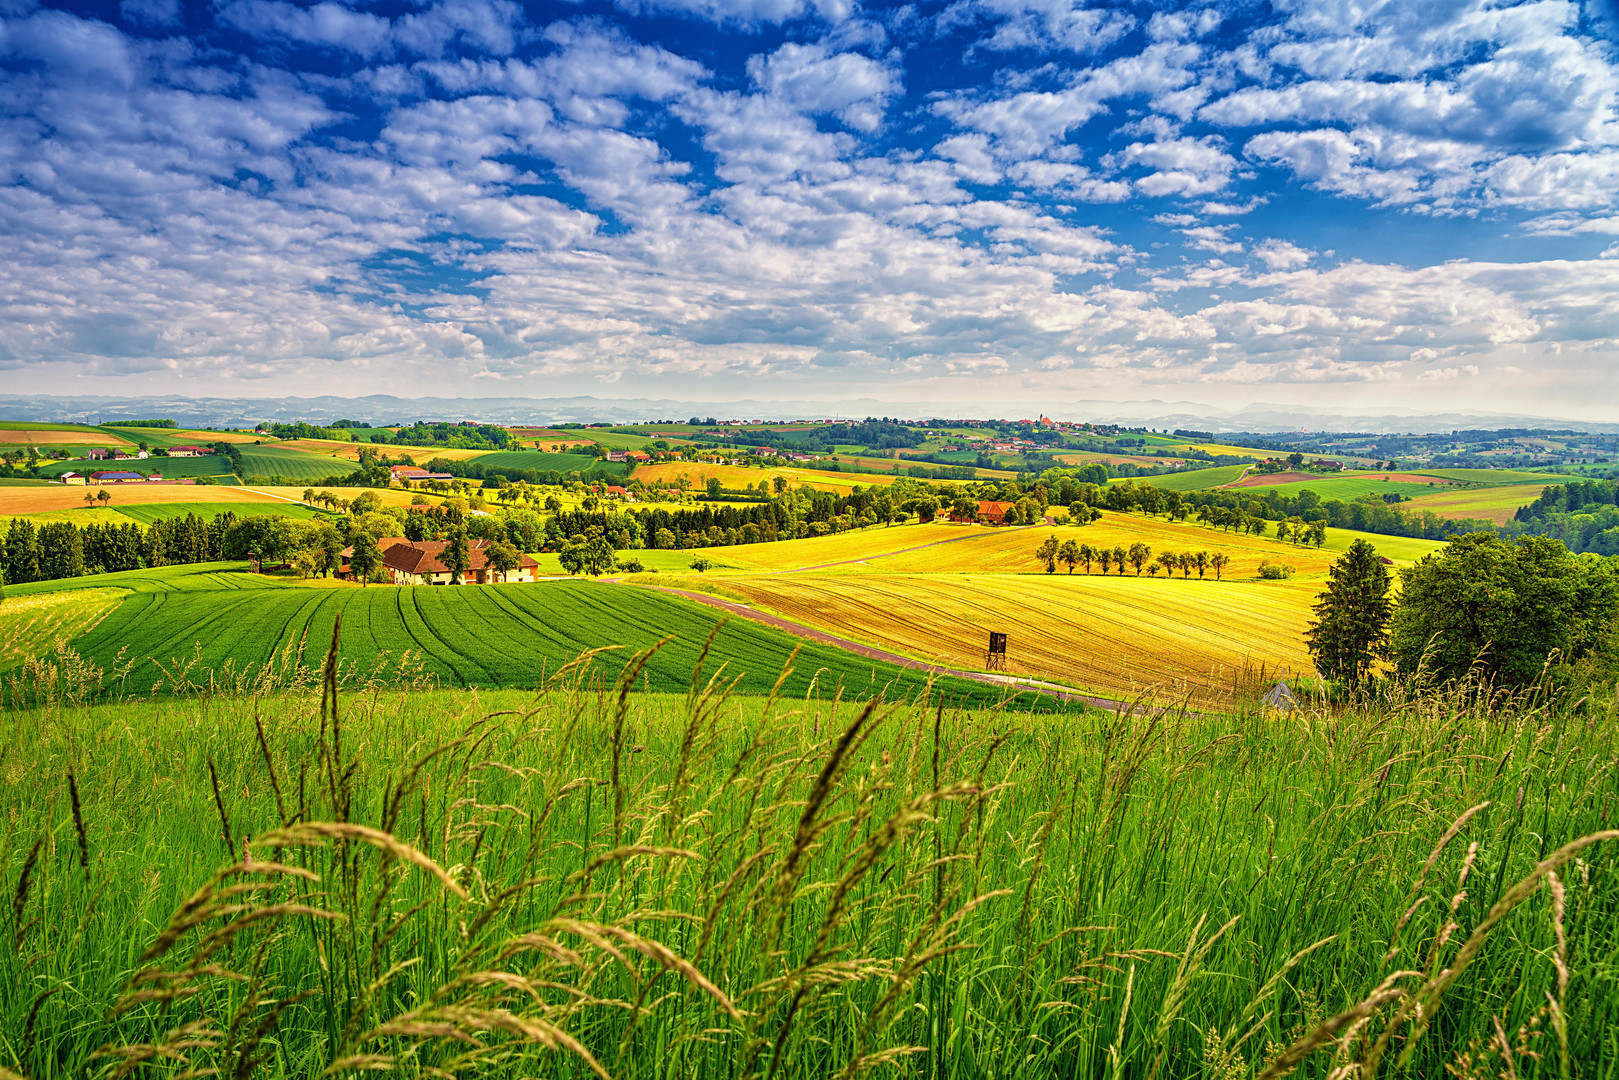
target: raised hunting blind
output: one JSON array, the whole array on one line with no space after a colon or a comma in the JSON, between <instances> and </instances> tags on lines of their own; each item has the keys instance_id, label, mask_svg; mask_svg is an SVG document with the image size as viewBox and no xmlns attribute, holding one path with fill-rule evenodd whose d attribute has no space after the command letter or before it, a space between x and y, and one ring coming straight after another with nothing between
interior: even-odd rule
<instances>
[{"instance_id":1,"label":"raised hunting blind","mask_svg":"<svg viewBox=\"0 0 1619 1080\"><path fill-rule=\"evenodd\" d=\"M989 643L986 655L986 670L1006 670L1007 633L991 631L989 635Z\"/></svg>"}]
</instances>

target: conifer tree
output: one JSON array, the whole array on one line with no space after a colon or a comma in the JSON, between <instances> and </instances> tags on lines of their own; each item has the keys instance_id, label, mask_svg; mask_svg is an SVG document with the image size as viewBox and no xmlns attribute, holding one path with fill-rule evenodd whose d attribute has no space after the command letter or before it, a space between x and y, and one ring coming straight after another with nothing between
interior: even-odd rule
<instances>
[{"instance_id":1,"label":"conifer tree","mask_svg":"<svg viewBox=\"0 0 1619 1080\"><path fill-rule=\"evenodd\" d=\"M1392 605L1389 598L1390 576L1373 547L1363 539L1356 539L1331 568L1327 589L1319 595L1314 610L1318 619L1306 633L1307 646L1319 672L1326 678L1354 687L1360 683L1376 660L1384 655Z\"/></svg>"}]
</instances>

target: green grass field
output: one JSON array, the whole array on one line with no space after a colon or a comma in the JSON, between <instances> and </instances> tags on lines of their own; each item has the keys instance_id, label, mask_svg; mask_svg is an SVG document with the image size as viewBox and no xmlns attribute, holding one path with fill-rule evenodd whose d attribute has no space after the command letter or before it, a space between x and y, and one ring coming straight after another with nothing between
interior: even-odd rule
<instances>
[{"instance_id":1,"label":"green grass field","mask_svg":"<svg viewBox=\"0 0 1619 1080\"><path fill-rule=\"evenodd\" d=\"M276 502L167 503L133 504L120 508L117 512L144 525L158 521L186 517L189 513L204 518L212 518L229 511L238 517L257 516L282 516L300 520L334 516L305 504Z\"/></svg>"},{"instance_id":2,"label":"green grass field","mask_svg":"<svg viewBox=\"0 0 1619 1080\"><path fill-rule=\"evenodd\" d=\"M243 472L248 477L283 477L296 481L314 482L332 476L349 474L358 471L359 466L354 462L282 447L263 445L245 445L240 448Z\"/></svg>"},{"instance_id":3,"label":"green grass field","mask_svg":"<svg viewBox=\"0 0 1619 1080\"><path fill-rule=\"evenodd\" d=\"M480 465L525 470L566 472L597 470L622 476L628 471L626 463L599 461L591 456L578 454L554 454L542 451L500 451L479 456L477 460Z\"/></svg>"},{"instance_id":4,"label":"green grass field","mask_svg":"<svg viewBox=\"0 0 1619 1080\"><path fill-rule=\"evenodd\" d=\"M136 472L148 476L155 473L167 478L186 478L204 476L231 476L231 464L228 458L211 455L194 457L152 457L122 461L92 461L72 459L40 466L39 473L44 476L58 476L64 472L73 471L85 474L97 471L110 470Z\"/></svg>"},{"instance_id":5,"label":"green grass field","mask_svg":"<svg viewBox=\"0 0 1619 1080\"><path fill-rule=\"evenodd\" d=\"M115 588L137 593L152 592L212 592L248 589L269 589L295 587L288 579L246 573L246 562L217 562L177 565L22 584L7 584L6 596L28 596L84 589Z\"/></svg>"},{"instance_id":6,"label":"green grass field","mask_svg":"<svg viewBox=\"0 0 1619 1080\"><path fill-rule=\"evenodd\" d=\"M1343 553L1357 539L1363 539L1373 546L1379 555L1400 562L1414 562L1445 547L1445 542L1425 539L1370 533L1333 527L1327 530L1327 539L1322 549L1329 552Z\"/></svg>"},{"instance_id":7,"label":"green grass field","mask_svg":"<svg viewBox=\"0 0 1619 1080\"><path fill-rule=\"evenodd\" d=\"M1255 1077L1295 1048L1298 1076L1605 1077L1619 1058L1619 886L1611 818L1616 729L1549 706L1486 712L1450 698L1289 719L1255 713L1053 716L806 702L598 693L565 683L546 692L341 692L323 712L319 691L14 711L0 729L8 947L0 952L0 1066L38 1080L92 1076L165 1047L157 1075L231 1075L243 1055L266 1080L366 1070L493 1079L606 1075L625 1080L898 1078Z\"/></svg>"},{"instance_id":8,"label":"green grass field","mask_svg":"<svg viewBox=\"0 0 1619 1080\"><path fill-rule=\"evenodd\" d=\"M1236 488L1231 489L1258 498L1273 490L1290 498L1307 489L1314 492L1324 500L1337 499L1350 501L1366 494L1382 495L1395 494L1413 497L1432 494L1445 489L1445 482L1436 480L1433 485L1400 481L1387 481L1369 476L1325 476L1308 480Z\"/></svg>"}]
</instances>

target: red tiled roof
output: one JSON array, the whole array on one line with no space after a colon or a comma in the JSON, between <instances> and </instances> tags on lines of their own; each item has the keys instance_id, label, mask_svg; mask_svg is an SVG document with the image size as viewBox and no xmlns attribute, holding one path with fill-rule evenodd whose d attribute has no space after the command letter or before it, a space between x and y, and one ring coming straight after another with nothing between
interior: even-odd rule
<instances>
[{"instance_id":1,"label":"red tiled roof","mask_svg":"<svg viewBox=\"0 0 1619 1080\"><path fill-rule=\"evenodd\" d=\"M392 569L412 575L450 573L450 569L437 558L448 545L448 541L411 541L401 538L385 538L378 542L383 551L383 564ZM487 569L486 549L491 542L483 539L468 540L469 554L469 573ZM528 555L520 553L519 569L537 570L539 564Z\"/></svg>"}]
</instances>

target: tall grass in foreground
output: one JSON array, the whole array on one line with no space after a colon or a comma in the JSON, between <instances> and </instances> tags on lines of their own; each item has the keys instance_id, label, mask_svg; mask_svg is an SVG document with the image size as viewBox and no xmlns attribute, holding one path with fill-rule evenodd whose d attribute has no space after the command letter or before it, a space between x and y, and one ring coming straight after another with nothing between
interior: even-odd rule
<instances>
[{"instance_id":1,"label":"tall grass in foreground","mask_svg":"<svg viewBox=\"0 0 1619 1080\"><path fill-rule=\"evenodd\" d=\"M1619 885L1614 882L1614 704L1486 697L1463 689L1329 714L956 712L935 704L733 698L699 672L687 696L632 695L642 658L602 684L603 657L589 658L536 693L339 693L334 682L272 694L88 707L68 701L6 714L0 734L6 914L0 950L0 1065L24 1077L413 1075L682 1077L1279 1076L1609 1076L1619 1074Z\"/></svg>"}]
</instances>

